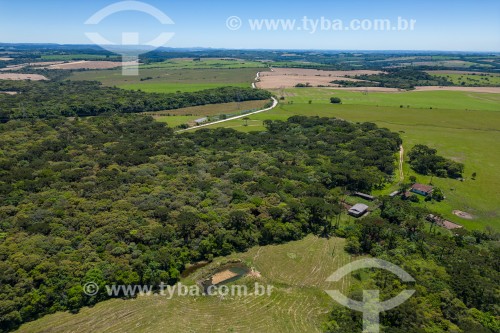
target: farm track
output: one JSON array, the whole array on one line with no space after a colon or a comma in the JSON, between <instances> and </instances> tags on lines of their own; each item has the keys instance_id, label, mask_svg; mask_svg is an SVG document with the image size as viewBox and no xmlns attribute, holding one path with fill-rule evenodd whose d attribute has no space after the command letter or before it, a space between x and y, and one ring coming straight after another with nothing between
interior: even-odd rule
<instances>
[{"instance_id":1,"label":"farm track","mask_svg":"<svg viewBox=\"0 0 500 333\"><path fill-rule=\"evenodd\" d=\"M271 107L256 111L246 114L229 118L205 124L191 127L187 129L184 129L176 131L176 133L180 133L188 131L205 127L213 125L222 123L233 120L239 119L253 115L272 110L273 109L278 105L278 100L272 96L273 104Z\"/></svg>"},{"instance_id":2,"label":"farm track","mask_svg":"<svg viewBox=\"0 0 500 333\"><path fill-rule=\"evenodd\" d=\"M402 144L400 147L399 170L400 172L400 182L403 183L405 178L404 175L403 165L404 163L404 148Z\"/></svg>"}]
</instances>

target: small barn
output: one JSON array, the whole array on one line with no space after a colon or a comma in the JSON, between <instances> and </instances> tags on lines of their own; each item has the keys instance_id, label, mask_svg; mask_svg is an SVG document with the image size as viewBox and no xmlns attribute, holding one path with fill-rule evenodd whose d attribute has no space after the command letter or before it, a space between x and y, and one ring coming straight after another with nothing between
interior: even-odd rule
<instances>
[{"instance_id":1,"label":"small barn","mask_svg":"<svg viewBox=\"0 0 500 333\"><path fill-rule=\"evenodd\" d=\"M375 197L371 195L360 192L355 192L353 193L356 197L357 196L370 201L374 201L375 199Z\"/></svg>"},{"instance_id":2,"label":"small barn","mask_svg":"<svg viewBox=\"0 0 500 333\"><path fill-rule=\"evenodd\" d=\"M205 118L196 119L194 122L198 125L208 122L208 118L207 117L203 117Z\"/></svg>"},{"instance_id":3,"label":"small barn","mask_svg":"<svg viewBox=\"0 0 500 333\"><path fill-rule=\"evenodd\" d=\"M364 204L359 203L355 205L348 210L349 215L356 217L360 217L364 215L368 210L369 207L368 206Z\"/></svg>"},{"instance_id":4,"label":"small barn","mask_svg":"<svg viewBox=\"0 0 500 333\"><path fill-rule=\"evenodd\" d=\"M398 189L397 191L392 192L389 196L392 198L396 197L397 195L401 193Z\"/></svg>"},{"instance_id":5,"label":"small barn","mask_svg":"<svg viewBox=\"0 0 500 333\"><path fill-rule=\"evenodd\" d=\"M410 190L411 192L424 196L431 196L434 189L434 187L429 185L420 184L416 183L418 184L414 184Z\"/></svg>"}]
</instances>

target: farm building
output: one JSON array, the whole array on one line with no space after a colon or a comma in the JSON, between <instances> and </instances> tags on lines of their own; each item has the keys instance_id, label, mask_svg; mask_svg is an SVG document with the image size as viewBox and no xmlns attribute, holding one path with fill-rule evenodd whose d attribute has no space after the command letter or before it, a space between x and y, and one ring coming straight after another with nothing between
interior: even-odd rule
<instances>
[{"instance_id":1,"label":"farm building","mask_svg":"<svg viewBox=\"0 0 500 333\"><path fill-rule=\"evenodd\" d=\"M367 205L358 203L359 204L354 205L348 212L351 216L357 217L361 217L362 216L367 212L369 207Z\"/></svg>"},{"instance_id":2,"label":"farm building","mask_svg":"<svg viewBox=\"0 0 500 333\"><path fill-rule=\"evenodd\" d=\"M375 197L368 194L363 193L359 192L354 192L354 195L370 201L376 200L375 199Z\"/></svg>"},{"instance_id":3,"label":"farm building","mask_svg":"<svg viewBox=\"0 0 500 333\"><path fill-rule=\"evenodd\" d=\"M411 192L422 195L423 196L427 196L431 195L434 189L433 186L420 184L416 183L418 184L414 184L410 190Z\"/></svg>"},{"instance_id":4,"label":"farm building","mask_svg":"<svg viewBox=\"0 0 500 333\"><path fill-rule=\"evenodd\" d=\"M194 121L197 125L198 125L208 122L208 118L206 117L202 118L201 118Z\"/></svg>"},{"instance_id":5,"label":"farm building","mask_svg":"<svg viewBox=\"0 0 500 333\"><path fill-rule=\"evenodd\" d=\"M397 191L392 192L389 196L392 198L396 196L401 193L398 189Z\"/></svg>"}]
</instances>

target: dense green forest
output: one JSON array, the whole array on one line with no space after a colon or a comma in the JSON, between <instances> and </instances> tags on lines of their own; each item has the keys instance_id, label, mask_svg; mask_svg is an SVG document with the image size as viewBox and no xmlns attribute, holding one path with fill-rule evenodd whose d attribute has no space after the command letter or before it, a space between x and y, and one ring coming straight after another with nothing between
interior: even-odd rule
<instances>
[{"instance_id":1,"label":"dense green forest","mask_svg":"<svg viewBox=\"0 0 500 333\"><path fill-rule=\"evenodd\" d=\"M130 115L123 116L21 121L11 121L0 126L0 271L0 326L5 331L50 312L78 309L102 300L105 296L84 297L81 284L90 280L105 284L147 284L158 285L160 281L175 282L186 263L241 251L258 244L279 243L300 238L311 232L328 235L331 231L331 219L340 212L338 205L339 187L366 190L382 185L394 173L395 155L401 142L398 135L369 123L358 125L335 119L293 117L287 122L266 122L269 132L247 134L228 129L206 130L175 136L172 130L148 117Z\"/></svg>"},{"instance_id":2,"label":"dense green forest","mask_svg":"<svg viewBox=\"0 0 500 333\"><path fill-rule=\"evenodd\" d=\"M458 231L452 236L440 233L435 225L426 228L423 222L426 211L400 199L385 198L382 202L380 217L372 216L359 220L356 224L338 229L335 233L348 239L347 250L354 255L367 254L380 259L384 259L401 267L416 279L416 284L406 286L389 273L381 270L375 270L356 273L357 282L353 287L351 298L361 300L359 290L376 289L381 290L381 299L390 299L406 289L416 289L415 295L402 305L381 314L381 332L390 333L430 333L437 332L490 333L500 332L499 308L500 300L499 290L500 282L500 249L498 245L498 236L490 232L475 232ZM325 330L330 333L362 332L361 314L338 306L331 314L330 320L325 326Z\"/></svg>"},{"instance_id":3,"label":"dense green forest","mask_svg":"<svg viewBox=\"0 0 500 333\"><path fill-rule=\"evenodd\" d=\"M396 69L386 69L387 73L368 75L357 75L353 77L362 81L356 81L336 80L331 82L346 87L381 87L405 89L409 90L413 89L417 86L448 86L453 85L453 82L447 80L446 78L433 76L423 71L412 69L414 68L400 68Z\"/></svg>"},{"instance_id":4,"label":"dense green forest","mask_svg":"<svg viewBox=\"0 0 500 333\"><path fill-rule=\"evenodd\" d=\"M407 304L384 315L385 332L498 332L498 250L489 245L494 235L462 232L453 237L425 230L423 222L426 212L398 199L383 199L380 214L346 226L337 225L341 195L346 189L368 191L382 186L394 175L397 152L401 143L399 135L370 123L355 124L332 118L291 117L288 121L265 121L267 132L243 133L228 129L205 130L175 135L172 130L148 117L131 115L103 117L14 120L0 126L0 329L8 332L22 323L56 311L73 310L105 300L107 295L85 296L81 287L85 282L95 281L102 287L108 283L158 285L161 281L175 284L186 264L245 250L252 246L288 242L312 233L326 237L334 235L348 238L347 250L354 254L370 254L400 264L418 279L418 295ZM324 329L330 332L354 332L361 323L358 313L336 308ZM383 286L387 295L398 291L402 286L395 281Z\"/></svg>"},{"instance_id":5,"label":"dense green forest","mask_svg":"<svg viewBox=\"0 0 500 333\"><path fill-rule=\"evenodd\" d=\"M234 87L224 87L188 93L164 94L125 90L117 88L101 86L99 82L83 81L42 82L18 81L0 81L0 91L14 91L19 93L14 95L0 94L0 121L7 121L11 119L40 117L42 118L58 116L94 116L106 113L132 113L167 110L209 104L215 104L239 101L258 100L269 99L272 94L266 91L257 89Z\"/></svg>"},{"instance_id":6,"label":"dense green forest","mask_svg":"<svg viewBox=\"0 0 500 333\"><path fill-rule=\"evenodd\" d=\"M436 150L424 145L415 145L408 155L412 169L416 171L417 173L425 175L434 175L440 177L461 178L464 171L464 165L462 164L438 155Z\"/></svg>"}]
</instances>

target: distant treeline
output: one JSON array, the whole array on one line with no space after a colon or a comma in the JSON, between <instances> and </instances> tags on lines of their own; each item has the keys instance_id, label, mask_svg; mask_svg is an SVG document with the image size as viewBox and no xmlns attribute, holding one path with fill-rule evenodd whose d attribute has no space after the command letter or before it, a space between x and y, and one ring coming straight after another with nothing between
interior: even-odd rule
<instances>
[{"instance_id":1,"label":"distant treeline","mask_svg":"<svg viewBox=\"0 0 500 333\"><path fill-rule=\"evenodd\" d=\"M330 83L338 84L345 87L381 87L405 89L413 89L417 86L450 86L455 84L443 77L435 77L425 72L409 68L404 68L400 69L392 69L385 73L370 75L358 75L353 78L365 81L357 81L335 80Z\"/></svg>"},{"instance_id":2,"label":"distant treeline","mask_svg":"<svg viewBox=\"0 0 500 333\"><path fill-rule=\"evenodd\" d=\"M267 99L271 98L271 93L263 90L235 87L224 87L188 93L171 93L167 94L125 90L113 87L103 87L99 82L83 81L43 82L11 81L0 81L0 91L17 91L16 95L0 95L0 120L5 122L11 119L28 118L42 118L54 116L95 116L107 113L136 113L154 111L168 110L201 105Z\"/></svg>"}]
</instances>

